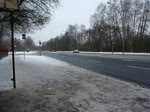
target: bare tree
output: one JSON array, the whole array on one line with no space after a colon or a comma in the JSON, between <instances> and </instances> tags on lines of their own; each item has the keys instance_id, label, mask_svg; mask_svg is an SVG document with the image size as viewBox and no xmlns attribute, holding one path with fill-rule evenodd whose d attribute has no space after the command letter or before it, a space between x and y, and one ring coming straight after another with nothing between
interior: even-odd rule
<instances>
[{"instance_id":1,"label":"bare tree","mask_svg":"<svg viewBox=\"0 0 150 112\"><path fill-rule=\"evenodd\" d=\"M50 18L52 14L52 9L56 7L59 2L59 0L18 0L18 10L15 10L13 15L14 15L14 28L16 33L31 32L35 30L40 29L48 22L49 22ZM0 27L4 27L1 24L7 24L8 28L6 29L9 29L9 25L10 15L8 12L0 12L0 20L1 25ZM4 29L1 33L4 32L6 33Z\"/></svg>"}]
</instances>

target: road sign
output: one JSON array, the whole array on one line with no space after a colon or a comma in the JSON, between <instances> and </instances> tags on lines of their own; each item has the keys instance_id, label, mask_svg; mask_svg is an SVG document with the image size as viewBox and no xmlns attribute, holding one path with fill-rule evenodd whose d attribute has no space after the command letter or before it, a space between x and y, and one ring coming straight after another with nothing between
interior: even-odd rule
<instances>
[{"instance_id":1,"label":"road sign","mask_svg":"<svg viewBox=\"0 0 150 112\"><path fill-rule=\"evenodd\" d=\"M26 35L24 34L22 34L22 39L26 39Z\"/></svg>"},{"instance_id":2,"label":"road sign","mask_svg":"<svg viewBox=\"0 0 150 112\"><path fill-rule=\"evenodd\" d=\"M40 46L42 44L40 40L39 43Z\"/></svg>"}]
</instances>

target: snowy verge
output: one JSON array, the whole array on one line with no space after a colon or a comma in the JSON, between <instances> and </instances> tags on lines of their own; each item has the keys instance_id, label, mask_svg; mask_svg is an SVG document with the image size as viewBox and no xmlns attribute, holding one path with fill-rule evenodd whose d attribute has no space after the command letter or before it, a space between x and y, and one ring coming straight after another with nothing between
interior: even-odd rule
<instances>
[{"instance_id":1,"label":"snowy verge","mask_svg":"<svg viewBox=\"0 0 150 112\"><path fill-rule=\"evenodd\" d=\"M24 55L24 51L18 51L14 53L16 54L14 55ZM38 52L36 51L32 51L28 52L25 52L25 55L34 54ZM9 54L12 54L10 51Z\"/></svg>"},{"instance_id":2,"label":"snowy verge","mask_svg":"<svg viewBox=\"0 0 150 112\"><path fill-rule=\"evenodd\" d=\"M80 51L81 54L108 54L112 55L112 53L112 52L92 52L84 51ZM150 53L135 53L129 52L125 52L124 54L127 55L138 55L141 56L139 55L144 56L150 56ZM59 53L72 53L72 51L56 51ZM120 55L124 55L123 54L122 52L113 52L113 55L114 54L118 55L116 54Z\"/></svg>"},{"instance_id":3,"label":"snowy verge","mask_svg":"<svg viewBox=\"0 0 150 112\"><path fill-rule=\"evenodd\" d=\"M4 91L0 92L0 112L61 112L111 112L150 112L150 89L141 87L135 84L130 83L113 78L109 77L99 74L80 68L73 66L69 64L49 57L42 56L28 55L25 60L21 54L16 57L16 68L17 86L17 90L12 90Z\"/></svg>"}]
</instances>

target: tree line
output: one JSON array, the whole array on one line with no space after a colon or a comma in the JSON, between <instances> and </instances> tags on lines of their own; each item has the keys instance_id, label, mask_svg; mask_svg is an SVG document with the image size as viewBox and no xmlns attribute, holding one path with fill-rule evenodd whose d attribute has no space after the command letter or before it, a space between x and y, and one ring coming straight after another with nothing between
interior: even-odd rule
<instances>
[{"instance_id":1,"label":"tree line","mask_svg":"<svg viewBox=\"0 0 150 112\"><path fill-rule=\"evenodd\" d=\"M102 3L100 3L96 9L95 14L91 15L90 22L90 28L86 29L87 28L83 25L79 26L80 25L69 25L65 33L58 36L45 42L43 42L42 49L45 50L53 50L70 51L76 49L82 50L85 51L101 51L108 52L112 51L112 47L115 52L150 52L150 1L148 0L110 0L106 3L108 4Z\"/></svg>"}]
</instances>

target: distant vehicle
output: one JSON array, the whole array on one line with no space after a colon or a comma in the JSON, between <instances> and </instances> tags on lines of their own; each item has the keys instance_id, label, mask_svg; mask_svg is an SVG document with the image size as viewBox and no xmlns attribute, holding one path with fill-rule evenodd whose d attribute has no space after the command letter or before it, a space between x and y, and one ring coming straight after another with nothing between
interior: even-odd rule
<instances>
[{"instance_id":1,"label":"distant vehicle","mask_svg":"<svg viewBox=\"0 0 150 112\"><path fill-rule=\"evenodd\" d=\"M56 50L52 50L51 52L58 52Z\"/></svg>"},{"instance_id":2,"label":"distant vehicle","mask_svg":"<svg viewBox=\"0 0 150 112\"><path fill-rule=\"evenodd\" d=\"M26 52L30 52L30 51L29 47L27 50L26 48Z\"/></svg>"},{"instance_id":3,"label":"distant vehicle","mask_svg":"<svg viewBox=\"0 0 150 112\"><path fill-rule=\"evenodd\" d=\"M79 49L78 51L77 49L72 52L74 53L79 53Z\"/></svg>"}]
</instances>

